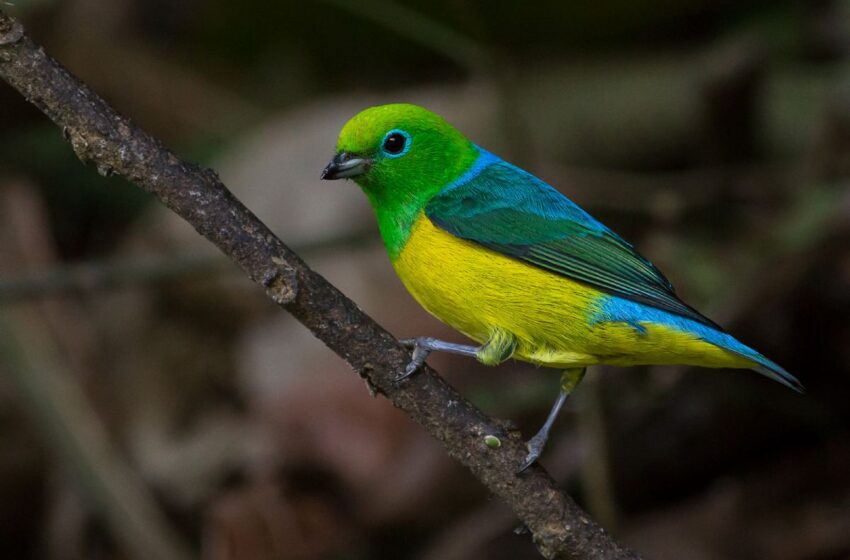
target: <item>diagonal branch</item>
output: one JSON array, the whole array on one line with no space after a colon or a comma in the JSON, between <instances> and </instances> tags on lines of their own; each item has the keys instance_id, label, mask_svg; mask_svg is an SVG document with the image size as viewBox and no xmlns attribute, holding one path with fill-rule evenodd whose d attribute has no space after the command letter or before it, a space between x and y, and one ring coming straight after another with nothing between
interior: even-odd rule
<instances>
[{"instance_id":1,"label":"diagonal branch","mask_svg":"<svg viewBox=\"0 0 850 560\"><path fill-rule=\"evenodd\" d=\"M430 367L397 387L392 381L411 357L393 337L327 281L312 270L227 189L214 172L185 162L112 108L25 35L19 23L0 11L0 76L55 122L82 161L94 163L101 174L120 174L160 200L240 266L253 281L263 286L270 298L292 314L331 349L347 361L372 386L439 440L451 456L465 465L489 490L505 501L531 532L543 557L578 559L638 559L637 554L621 547L562 491L539 465L520 477L513 472L527 454L520 434L503 423L487 417L443 381ZM494 449L484 443L487 435L497 436L502 444Z\"/></svg>"}]
</instances>

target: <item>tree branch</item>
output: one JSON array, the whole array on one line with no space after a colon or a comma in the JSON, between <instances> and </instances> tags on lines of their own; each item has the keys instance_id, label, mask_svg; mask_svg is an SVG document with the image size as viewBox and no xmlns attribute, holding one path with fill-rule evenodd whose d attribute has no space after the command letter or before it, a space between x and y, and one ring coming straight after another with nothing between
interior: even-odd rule
<instances>
[{"instance_id":1,"label":"tree branch","mask_svg":"<svg viewBox=\"0 0 850 560\"><path fill-rule=\"evenodd\" d=\"M312 270L226 189L214 172L184 162L155 139L135 126L50 57L26 35L19 23L0 11L0 76L58 125L81 161L94 163L100 173L121 175L157 197L241 267L253 281L263 286L269 297L292 314L373 386L441 442L450 455L468 467L493 493L503 499L532 532L537 547L545 558L593 559L637 559L638 555L621 547L565 494L539 465L520 477L514 471L527 453L520 433L503 422L490 419L459 395L429 367L397 387L392 381L411 357L395 339L327 281ZM483 443L486 435L497 435L502 445L495 449Z\"/></svg>"}]
</instances>

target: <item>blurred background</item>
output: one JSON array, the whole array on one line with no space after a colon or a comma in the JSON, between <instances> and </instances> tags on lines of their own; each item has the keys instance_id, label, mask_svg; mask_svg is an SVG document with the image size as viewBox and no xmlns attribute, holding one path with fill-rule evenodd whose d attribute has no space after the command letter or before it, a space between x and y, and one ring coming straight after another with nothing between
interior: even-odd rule
<instances>
[{"instance_id":1,"label":"blurred background","mask_svg":"<svg viewBox=\"0 0 850 560\"><path fill-rule=\"evenodd\" d=\"M319 182L343 122L365 106L400 101L419 103L445 116L474 140L544 178L634 243L664 270L686 300L797 375L809 391L802 397L753 373L683 368L595 368L567 405L542 462L572 495L622 541L654 559L850 559L850 1L659 0L488 2L481 0L278 0L13 0L2 7L24 22L33 38L122 112L187 158L215 168L230 188L306 260L400 338L425 334L462 341L413 303L391 270L364 197L352 182ZM434 560L538 558L529 536L515 534L516 518L419 428L382 398L372 398L362 380L179 219L137 188L81 165L56 128L5 84L0 84L0 546L3 559L401 559ZM430 362L487 413L513 419L529 436L540 426L557 392L558 374L512 362L490 370L465 359L436 354Z\"/></svg>"}]
</instances>

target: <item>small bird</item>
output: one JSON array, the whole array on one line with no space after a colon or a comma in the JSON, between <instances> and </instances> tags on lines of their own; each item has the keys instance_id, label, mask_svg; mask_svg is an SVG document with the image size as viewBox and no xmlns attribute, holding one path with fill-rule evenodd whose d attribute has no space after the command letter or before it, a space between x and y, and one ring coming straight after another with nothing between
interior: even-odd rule
<instances>
[{"instance_id":1,"label":"small bird","mask_svg":"<svg viewBox=\"0 0 850 560\"><path fill-rule=\"evenodd\" d=\"M395 271L414 298L430 313L476 342L475 346L421 337L401 341L413 350L412 359L399 381L414 373L433 350L473 357L487 365L497 365L511 358L562 370L559 395L543 427L527 442L528 453L520 472L538 460L555 419L570 392L580 383L588 366L601 363L619 366L670 364L751 369L802 393L801 382L780 366L728 334L722 328L682 301L662 273L629 243L548 184L473 143L440 116L414 104L391 104L369 108L354 116L340 131L336 153L321 175L322 180L352 178L364 192L375 211L380 233Z\"/></svg>"}]
</instances>

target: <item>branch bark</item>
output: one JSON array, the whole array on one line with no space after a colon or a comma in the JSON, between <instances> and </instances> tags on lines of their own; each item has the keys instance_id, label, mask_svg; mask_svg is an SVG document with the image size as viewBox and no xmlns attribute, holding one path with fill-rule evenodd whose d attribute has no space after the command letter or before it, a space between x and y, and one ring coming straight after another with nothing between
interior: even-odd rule
<instances>
[{"instance_id":1,"label":"branch bark","mask_svg":"<svg viewBox=\"0 0 850 560\"><path fill-rule=\"evenodd\" d=\"M590 559L637 559L639 555L620 546L561 490L540 465L519 476L514 471L527 453L520 433L505 422L488 418L449 386L429 367L397 387L392 381L411 357L392 336L321 276L314 272L227 189L213 171L187 163L117 112L29 38L19 23L0 10L0 76L58 125L81 161L94 164L101 174L119 174L157 197L242 268L253 281L263 286L270 298L292 314L381 393L439 440L451 456L465 465L489 490L504 500L530 530L541 554L547 558ZM502 445L495 449L483 443L487 435L497 435Z\"/></svg>"}]
</instances>

